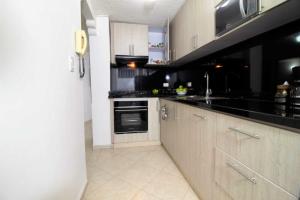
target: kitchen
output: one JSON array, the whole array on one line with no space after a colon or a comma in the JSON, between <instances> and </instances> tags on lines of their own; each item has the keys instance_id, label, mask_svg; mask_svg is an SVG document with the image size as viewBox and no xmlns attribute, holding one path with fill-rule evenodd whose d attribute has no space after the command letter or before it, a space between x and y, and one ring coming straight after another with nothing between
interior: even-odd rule
<instances>
[{"instance_id":1,"label":"kitchen","mask_svg":"<svg viewBox=\"0 0 300 200\"><path fill-rule=\"evenodd\" d=\"M0 69L1 112L0 169L0 199L46 200L50 199L65 200L81 199L86 200L247 200L300 200L300 23L300 0L94 0L36 1L16 2L4 0L0 14L2 28L0 40L0 52L3 57Z\"/></svg>"},{"instance_id":2,"label":"kitchen","mask_svg":"<svg viewBox=\"0 0 300 200\"><path fill-rule=\"evenodd\" d=\"M254 0L242 1L225 0L221 1L197 0L188 0L183 3L173 18L169 18L159 27L119 18L115 18L113 10L109 16L109 23L105 28L110 34L110 53L109 72L95 75L91 74L92 82L110 76L108 97L102 93L102 98L107 100L101 111L105 109L110 122L101 127L93 117L93 151L125 152L129 149L142 149L151 155L146 149L156 147L161 144L168 157L175 163L177 173L182 174L190 189L186 189L191 195L178 193L176 199L299 199L299 178L294 174L299 174L300 164L297 159L300 151L298 96L297 92L299 76L297 68L300 64L299 55L299 15L295 9L300 4L295 1L258 1ZM163 181L152 177L150 183L139 185L143 192L142 197L131 199L168 199L177 193L171 188L164 188ZM116 176L135 185L133 177L124 178L128 172L124 169ZM99 133L103 134L105 129L106 138L110 138L107 143L101 143ZM97 197L97 191L90 195L87 188L87 199ZM173 191L173 194L164 191L160 193L157 188ZM140 158L139 162L147 162L147 158ZM112 170L119 164L111 164ZM140 176L144 176L142 171L137 170ZM101 163L100 168L109 171L108 167L101 168ZM153 7L158 2L152 1Z\"/></svg>"}]
</instances>

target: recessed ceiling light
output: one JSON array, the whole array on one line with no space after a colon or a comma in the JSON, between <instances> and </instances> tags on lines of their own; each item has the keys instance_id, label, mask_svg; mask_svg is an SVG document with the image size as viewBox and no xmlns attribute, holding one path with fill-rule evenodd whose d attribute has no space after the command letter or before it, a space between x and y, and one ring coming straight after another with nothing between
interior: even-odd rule
<instances>
[{"instance_id":1,"label":"recessed ceiling light","mask_svg":"<svg viewBox=\"0 0 300 200\"><path fill-rule=\"evenodd\" d=\"M168 81L170 80L170 75L167 74L165 77L165 80Z\"/></svg>"}]
</instances>

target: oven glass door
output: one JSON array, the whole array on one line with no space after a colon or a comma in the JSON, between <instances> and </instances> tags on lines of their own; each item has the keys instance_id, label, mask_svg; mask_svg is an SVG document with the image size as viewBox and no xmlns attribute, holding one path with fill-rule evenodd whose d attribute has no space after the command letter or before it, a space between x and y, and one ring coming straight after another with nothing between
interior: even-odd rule
<instances>
[{"instance_id":1,"label":"oven glass door","mask_svg":"<svg viewBox=\"0 0 300 200\"><path fill-rule=\"evenodd\" d=\"M116 135L117 134L140 133L144 133L148 132L148 109L146 108L134 108L136 109L130 108L125 108L127 109L120 108L116 108L114 112L115 116L115 120L114 125Z\"/></svg>"}]
</instances>

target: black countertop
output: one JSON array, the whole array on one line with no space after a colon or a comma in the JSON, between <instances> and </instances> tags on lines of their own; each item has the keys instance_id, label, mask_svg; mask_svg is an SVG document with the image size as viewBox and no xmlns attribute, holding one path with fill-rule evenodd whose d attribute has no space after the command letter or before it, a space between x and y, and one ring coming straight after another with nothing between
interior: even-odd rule
<instances>
[{"instance_id":1,"label":"black countertop","mask_svg":"<svg viewBox=\"0 0 300 200\"><path fill-rule=\"evenodd\" d=\"M112 99L115 98L158 98L174 96L176 93L175 94L173 90L166 90L162 93L160 93L156 95L153 95L151 91L117 91L109 92L109 94L108 98Z\"/></svg>"},{"instance_id":2,"label":"black countertop","mask_svg":"<svg viewBox=\"0 0 300 200\"><path fill-rule=\"evenodd\" d=\"M183 96L184 97L179 97L173 94L173 92L167 92L158 95L154 95L148 91L140 91L136 92L109 92L109 98L161 98L172 101L178 102L196 107L234 116L277 127L289 130L300 133L300 109L290 108L287 105L284 110L281 105L277 104L274 102L261 99L241 98L230 98L206 100L197 100Z\"/></svg>"},{"instance_id":3,"label":"black countertop","mask_svg":"<svg viewBox=\"0 0 300 200\"><path fill-rule=\"evenodd\" d=\"M240 117L250 120L285 129L300 133L300 111L293 108L289 108L283 109L280 105L273 102L266 101L254 99L235 98L231 98L211 100L193 100L183 97L177 97L176 96L165 98L165 99L182 103L200 108L203 108L209 110Z\"/></svg>"}]
</instances>

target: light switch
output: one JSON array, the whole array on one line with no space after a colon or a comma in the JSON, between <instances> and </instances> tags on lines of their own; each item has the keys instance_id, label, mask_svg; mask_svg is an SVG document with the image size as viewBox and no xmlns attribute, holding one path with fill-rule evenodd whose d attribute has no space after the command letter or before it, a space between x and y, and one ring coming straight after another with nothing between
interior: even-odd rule
<instances>
[{"instance_id":1,"label":"light switch","mask_svg":"<svg viewBox=\"0 0 300 200\"><path fill-rule=\"evenodd\" d=\"M75 70L75 57L74 56L70 56L69 59L69 70L70 72L74 72Z\"/></svg>"}]
</instances>

